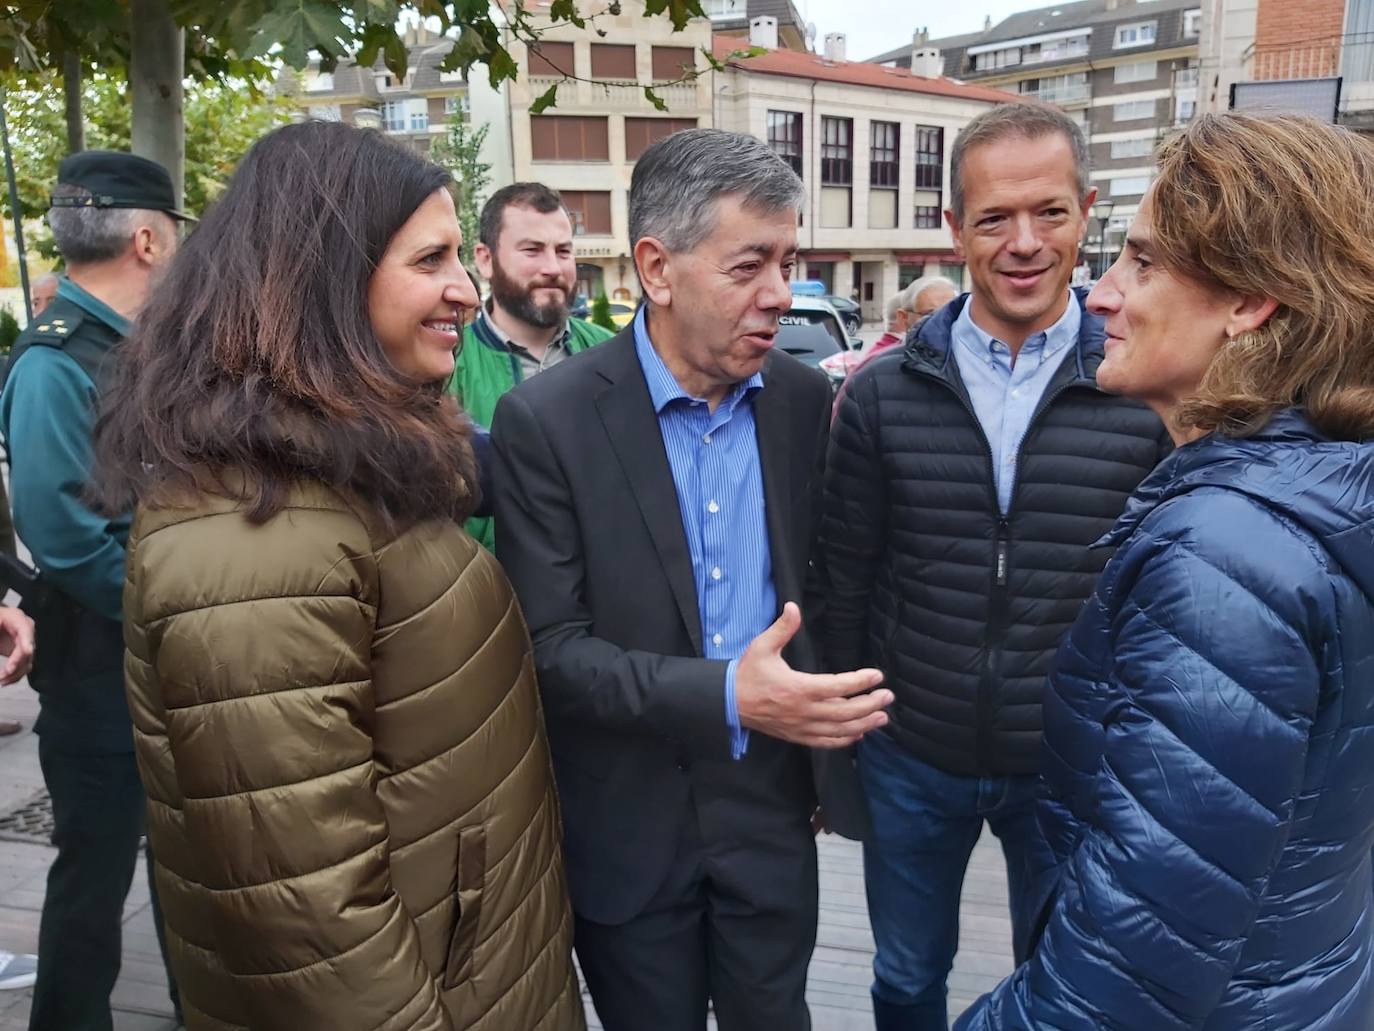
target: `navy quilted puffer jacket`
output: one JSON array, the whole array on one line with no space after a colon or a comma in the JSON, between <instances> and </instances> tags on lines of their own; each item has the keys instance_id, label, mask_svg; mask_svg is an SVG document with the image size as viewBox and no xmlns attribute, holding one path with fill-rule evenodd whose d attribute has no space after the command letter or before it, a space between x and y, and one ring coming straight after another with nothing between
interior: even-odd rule
<instances>
[{"instance_id":1,"label":"navy quilted puffer jacket","mask_svg":"<svg viewBox=\"0 0 1374 1031\"><path fill-rule=\"evenodd\" d=\"M1058 862L1056 888L1034 958L960 1019L960 1031L1019 1029L1273 1031L1368 1031L1374 1024L1374 444L1329 441L1291 409L1250 439L1210 436L1179 449L1144 482L1106 542L1120 546L1058 655L1044 700L1046 798L1039 815Z\"/></svg>"}]
</instances>

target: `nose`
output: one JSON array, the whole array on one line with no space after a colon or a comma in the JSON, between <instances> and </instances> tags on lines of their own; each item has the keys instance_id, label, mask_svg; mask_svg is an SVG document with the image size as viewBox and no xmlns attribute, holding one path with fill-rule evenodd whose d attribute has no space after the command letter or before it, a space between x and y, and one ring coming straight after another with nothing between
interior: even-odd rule
<instances>
[{"instance_id":1,"label":"nose","mask_svg":"<svg viewBox=\"0 0 1374 1031\"><path fill-rule=\"evenodd\" d=\"M1122 302L1122 296L1118 283L1118 269L1124 258L1122 254L1094 285L1087 298L1085 304L1090 312L1099 316L1106 317L1120 310Z\"/></svg>"},{"instance_id":2,"label":"nose","mask_svg":"<svg viewBox=\"0 0 1374 1031\"><path fill-rule=\"evenodd\" d=\"M465 316L476 309L479 303L479 298L475 285L464 267L458 263L454 276L445 287L443 295L444 301L453 305Z\"/></svg>"},{"instance_id":3,"label":"nose","mask_svg":"<svg viewBox=\"0 0 1374 1031\"><path fill-rule=\"evenodd\" d=\"M1010 252L1022 256L1033 256L1041 247L1041 241L1036 231L1036 226L1033 214L1023 213L1014 219L1012 236L1008 245Z\"/></svg>"},{"instance_id":4,"label":"nose","mask_svg":"<svg viewBox=\"0 0 1374 1031\"><path fill-rule=\"evenodd\" d=\"M763 310L776 310L785 312L791 307L792 295L789 281L781 266L771 266L763 276L756 299L757 306Z\"/></svg>"}]
</instances>

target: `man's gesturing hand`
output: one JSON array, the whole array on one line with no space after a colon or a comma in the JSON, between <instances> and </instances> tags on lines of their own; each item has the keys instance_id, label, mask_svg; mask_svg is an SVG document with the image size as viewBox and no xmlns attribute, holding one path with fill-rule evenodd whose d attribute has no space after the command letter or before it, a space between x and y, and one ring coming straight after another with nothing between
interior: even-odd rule
<instances>
[{"instance_id":1,"label":"man's gesturing hand","mask_svg":"<svg viewBox=\"0 0 1374 1031\"><path fill-rule=\"evenodd\" d=\"M863 694L882 682L882 672L873 668L838 674L810 674L792 670L780 653L802 625L798 605L788 601L778 619L751 642L737 664L735 684L737 710L741 725L768 735L808 747L835 748L850 745L866 733L885 725L889 719L883 709L894 701L892 692L885 689Z\"/></svg>"}]
</instances>

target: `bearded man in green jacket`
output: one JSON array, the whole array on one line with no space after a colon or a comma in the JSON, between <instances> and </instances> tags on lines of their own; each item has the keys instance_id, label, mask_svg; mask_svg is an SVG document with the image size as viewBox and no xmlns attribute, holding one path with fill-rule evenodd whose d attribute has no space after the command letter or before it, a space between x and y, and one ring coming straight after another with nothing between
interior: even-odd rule
<instances>
[{"instance_id":1,"label":"bearded man in green jacket","mask_svg":"<svg viewBox=\"0 0 1374 1031\"><path fill-rule=\"evenodd\" d=\"M491 295L464 332L450 388L474 422L488 429L498 399L515 385L574 354L610 338L611 332L584 320L570 317L569 308L576 282L572 220L558 193L540 182L521 182L502 188L487 201L480 216L479 241L472 251L478 273L490 283ZM467 522L467 530L490 551L495 549L491 518L473 518Z\"/></svg>"}]
</instances>

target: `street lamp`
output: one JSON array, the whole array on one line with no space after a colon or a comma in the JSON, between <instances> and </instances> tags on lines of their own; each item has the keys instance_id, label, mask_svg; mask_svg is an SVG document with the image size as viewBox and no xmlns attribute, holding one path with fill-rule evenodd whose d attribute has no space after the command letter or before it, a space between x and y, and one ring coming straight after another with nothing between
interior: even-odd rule
<instances>
[{"instance_id":1,"label":"street lamp","mask_svg":"<svg viewBox=\"0 0 1374 1031\"><path fill-rule=\"evenodd\" d=\"M1097 278L1100 279L1106 270L1106 230L1115 204L1110 200L1102 200L1093 204L1090 209L1091 216L1097 221L1099 230L1099 266Z\"/></svg>"}]
</instances>

